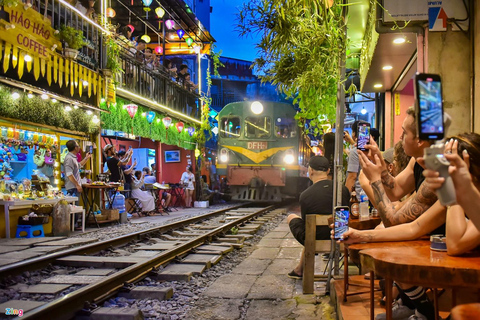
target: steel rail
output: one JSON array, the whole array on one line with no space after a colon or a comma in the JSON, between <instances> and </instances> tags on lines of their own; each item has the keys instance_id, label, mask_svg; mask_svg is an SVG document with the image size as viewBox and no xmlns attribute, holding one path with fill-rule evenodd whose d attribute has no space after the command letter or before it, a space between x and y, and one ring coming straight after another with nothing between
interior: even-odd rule
<instances>
[{"instance_id":1,"label":"steel rail","mask_svg":"<svg viewBox=\"0 0 480 320\"><path fill-rule=\"evenodd\" d=\"M241 224L256 217L267 211L274 209L274 204L253 213L232 221L206 233L171 249L162 252L148 260L133 265L115 273L101 281L86 286L51 302L36 308L24 314L22 319L33 319L37 320L42 319L70 319L74 317L76 312L82 309L86 301L92 301L124 286L124 284L132 282L154 270L155 268L204 243L216 235L228 231L234 226Z\"/></svg>"},{"instance_id":2,"label":"steel rail","mask_svg":"<svg viewBox=\"0 0 480 320\"><path fill-rule=\"evenodd\" d=\"M118 237L73 248L63 251L57 252L11 264L6 266L0 267L0 279L3 279L8 276L17 275L27 271L31 271L32 268L39 269L45 267L59 258L71 255L92 254L111 247L115 247L123 245L133 240L140 240L148 235L148 234L157 232L164 233L171 230L219 215L227 211L237 209L245 206L250 203L246 203L215 211L202 215L197 216L165 225L151 228L135 232Z\"/></svg>"}]
</instances>

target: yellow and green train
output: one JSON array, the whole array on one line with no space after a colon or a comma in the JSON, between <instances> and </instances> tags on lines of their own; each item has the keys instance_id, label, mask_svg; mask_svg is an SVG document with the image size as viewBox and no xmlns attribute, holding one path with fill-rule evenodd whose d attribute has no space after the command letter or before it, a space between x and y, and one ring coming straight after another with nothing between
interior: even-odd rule
<instances>
[{"instance_id":1,"label":"yellow and green train","mask_svg":"<svg viewBox=\"0 0 480 320\"><path fill-rule=\"evenodd\" d=\"M294 119L296 112L293 106L286 103L262 101L244 101L227 104L218 114L218 147L217 174L226 177L234 200L263 201L275 202L287 198L297 197L308 186L307 169L307 162L310 155L310 149L305 141L306 137L297 125Z\"/></svg>"}]
</instances>

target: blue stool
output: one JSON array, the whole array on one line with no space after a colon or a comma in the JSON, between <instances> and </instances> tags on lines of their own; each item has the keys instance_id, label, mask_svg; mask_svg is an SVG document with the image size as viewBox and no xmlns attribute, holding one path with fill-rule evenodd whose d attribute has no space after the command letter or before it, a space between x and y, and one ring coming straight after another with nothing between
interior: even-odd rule
<instances>
[{"instance_id":1,"label":"blue stool","mask_svg":"<svg viewBox=\"0 0 480 320\"><path fill-rule=\"evenodd\" d=\"M43 225L17 225L16 239L17 238L29 238L40 237L44 237L44 232ZM41 232L37 235L34 235L35 230ZM26 236L23 236L19 235L23 232L26 232Z\"/></svg>"}]
</instances>

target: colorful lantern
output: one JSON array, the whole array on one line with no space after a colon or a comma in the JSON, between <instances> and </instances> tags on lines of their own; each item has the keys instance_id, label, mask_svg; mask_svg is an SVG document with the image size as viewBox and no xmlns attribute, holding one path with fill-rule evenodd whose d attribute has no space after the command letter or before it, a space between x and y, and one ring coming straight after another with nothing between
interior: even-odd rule
<instances>
[{"instance_id":1,"label":"colorful lantern","mask_svg":"<svg viewBox=\"0 0 480 320\"><path fill-rule=\"evenodd\" d=\"M189 47L193 44L193 39L189 37L186 39L185 40L185 41Z\"/></svg>"},{"instance_id":2,"label":"colorful lantern","mask_svg":"<svg viewBox=\"0 0 480 320\"><path fill-rule=\"evenodd\" d=\"M172 122L172 119L169 117L164 117L162 120L163 123L167 129L169 128Z\"/></svg>"},{"instance_id":3,"label":"colorful lantern","mask_svg":"<svg viewBox=\"0 0 480 320\"><path fill-rule=\"evenodd\" d=\"M195 132L195 128L193 127L189 127L188 130L189 135L192 136L193 136L194 132Z\"/></svg>"},{"instance_id":4,"label":"colorful lantern","mask_svg":"<svg viewBox=\"0 0 480 320\"><path fill-rule=\"evenodd\" d=\"M132 33L133 33L135 29L133 25L129 24L126 26L130 28Z\"/></svg>"},{"instance_id":5,"label":"colorful lantern","mask_svg":"<svg viewBox=\"0 0 480 320\"><path fill-rule=\"evenodd\" d=\"M201 47L197 45L193 47L195 53L198 54L200 53L201 49Z\"/></svg>"},{"instance_id":6,"label":"colorful lantern","mask_svg":"<svg viewBox=\"0 0 480 320\"><path fill-rule=\"evenodd\" d=\"M129 115L131 118L132 119L134 118L138 109L138 106L133 104L130 104L126 106L127 111Z\"/></svg>"},{"instance_id":7,"label":"colorful lantern","mask_svg":"<svg viewBox=\"0 0 480 320\"><path fill-rule=\"evenodd\" d=\"M168 29L170 30L174 28L175 24L175 22L174 21L169 19L170 20L166 20L165 23L165 24L167 28Z\"/></svg>"},{"instance_id":8,"label":"colorful lantern","mask_svg":"<svg viewBox=\"0 0 480 320\"><path fill-rule=\"evenodd\" d=\"M199 149L195 149L195 157L198 158L199 157L201 153Z\"/></svg>"},{"instance_id":9,"label":"colorful lantern","mask_svg":"<svg viewBox=\"0 0 480 320\"><path fill-rule=\"evenodd\" d=\"M150 43L151 39L147 34L145 34L141 36L141 40L143 40L147 43Z\"/></svg>"},{"instance_id":10,"label":"colorful lantern","mask_svg":"<svg viewBox=\"0 0 480 320\"><path fill-rule=\"evenodd\" d=\"M162 54L163 52L163 48L161 46L157 46L155 49L155 52L158 54Z\"/></svg>"},{"instance_id":11,"label":"colorful lantern","mask_svg":"<svg viewBox=\"0 0 480 320\"><path fill-rule=\"evenodd\" d=\"M176 127L178 132L181 133L181 131L182 131L184 127L184 123L182 122L178 122L177 124L176 122Z\"/></svg>"},{"instance_id":12,"label":"colorful lantern","mask_svg":"<svg viewBox=\"0 0 480 320\"><path fill-rule=\"evenodd\" d=\"M182 39L185 33L183 29L179 29L176 31L179 38L180 39Z\"/></svg>"},{"instance_id":13,"label":"colorful lantern","mask_svg":"<svg viewBox=\"0 0 480 320\"><path fill-rule=\"evenodd\" d=\"M148 111L146 114L147 121L150 125L152 123L155 117L155 112L153 111Z\"/></svg>"},{"instance_id":14,"label":"colorful lantern","mask_svg":"<svg viewBox=\"0 0 480 320\"><path fill-rule=\"evenodd\" d=\"M110 18L114 18L116 15L116 13L114 9L112 8L107 8L106 12L106 16Z\"/></svg>"},{"instance_id":15,"label":"colorful lantern","mask_svg":"<svg viewBox=\"0 0 480 320\"><path fill-rule=\"evenodd\" d=\"M155 12L159 19L160 17L160 19L163 18L164 14L165 14L165 10L161 7L157 7L155 10Z\"/></svg>"},{"instance_id":16,"label":"colorful lantern","mask_svg":"<svg viewBox=\"0 0 480 320\"><path fill-rule=\"evenodd\" d=\"M146 18L148 21L148 12L151 11L151 8L149 7L151 4L153 0L142 0L143 3L145 7L143 8L146 13Z\"/></svg>"}]
</instances>

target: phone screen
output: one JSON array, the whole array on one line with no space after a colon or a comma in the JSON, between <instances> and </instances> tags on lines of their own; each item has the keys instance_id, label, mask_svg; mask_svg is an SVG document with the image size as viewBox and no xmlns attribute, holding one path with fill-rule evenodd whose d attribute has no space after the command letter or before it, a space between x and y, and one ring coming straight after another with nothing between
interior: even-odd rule
<instances>
[{"instance_id":1,"label":"phone screen","mask_svg":"<svg viewBox=\"0 0 480 320\"><path fill-rule=\"evenodd\" d=\"M419 121L418 126L419 135L420 139L443 139L444 135L443 108L442 93L441 80L439 75L419 74L416 77L416 92L418 105L417 109L418 121Z\"/></svg>"},{"instance_id":2,"label":"phone screen","mask_svg":"<svg viewBox=\"0 0 480 320\"><path fill-rule=\"evenodd\" d=\"M366 151L365 146L369 144L370 138L370 124L366 123L360 123L358 124L357 135L357 149L364 151Z\"/></svg>"},{"instance_id":3,"label":"phone screen","mask_svg":"<svg viewBox=\"0 0 480 320\"><path fill-rule=\"evenodd\" d=\"M90 146L89 149L89 153L92 154L93 154L93 146Z\"/></svg>"},{"instance_id":4,"label":"phone screen","mask_svg":"<svg viewBox=\"0 0 480 320\"><path fill-rule=\"evenodd\" d=\"M334 232L334 239L337 240L341 239L343 235L347 230L348 232L349 209L348 207L336 207L335 210Z\"/></svg>"}]
</instances>

